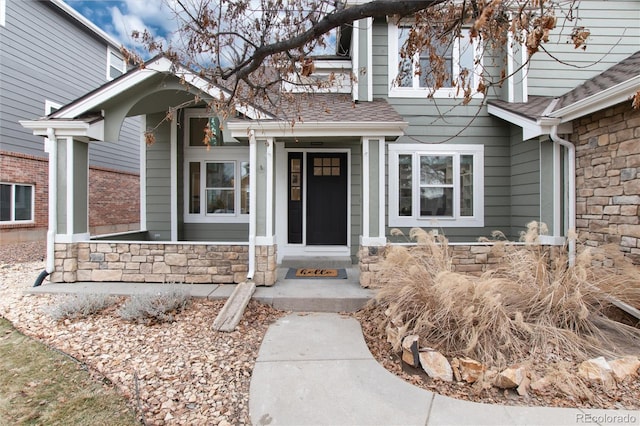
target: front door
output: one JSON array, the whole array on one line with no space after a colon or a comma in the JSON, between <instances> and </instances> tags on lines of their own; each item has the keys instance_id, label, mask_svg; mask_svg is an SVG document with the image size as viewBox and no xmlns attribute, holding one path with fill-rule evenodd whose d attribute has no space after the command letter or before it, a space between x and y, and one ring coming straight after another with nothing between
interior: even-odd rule
<instances>
[{"instance_id":1,"label":"front door","mask_svg":"<svg viewBox=\"0 0 640 426\"><path fill-rule=\"evenodd\" d=\"M307 152L305 161L303 152L290 152L288 159L289 184L288 217L288 243L293 244L300 244L305 243L309 246L347 246L347 186L348 182L347 175L347 153L316 152ZM302 235L306 235L306 241L303 241ZM306 164L306 170L302 169ZM306 199L306 205L302 204Z\"/></svg>"}]
</instances>

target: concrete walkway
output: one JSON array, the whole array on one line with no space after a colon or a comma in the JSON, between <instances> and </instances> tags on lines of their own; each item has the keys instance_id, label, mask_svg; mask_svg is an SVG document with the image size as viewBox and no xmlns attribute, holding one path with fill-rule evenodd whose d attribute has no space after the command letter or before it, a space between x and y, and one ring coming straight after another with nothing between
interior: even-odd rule
<instances>
[{"instance_id":1,"label":"concrete walkway","mask_svg":"<svg viewBox=\"0 0 640 426\"><path fill-rule=\"evenodd\" d=\"M454 399L432 393L409 384L386 370L375 361L365 343L359 323L354 318L328 313L294 313L280 319L269 328L261 346L252 377L250 391L250 414L253 425L564 425L597 424L640 425L640 411L566 409L562 408L524 407L483 404Z\"/></svg>"},{"instance_id":2,"label":"concrete walkway","mask_svg":"<svg viewBox=\"0 0 640 426\"><path fill-rule=\"evenodd\" d=\"M358 268L354 267L347 270L348 279L284 279L288 268L280 268L278 280L274 286L268 287L261 286L256 288L253 299L281 310L288 311L321 312L354 312L363 307L374 295L373 290L362 288L359 284L359 273ZM159 292L173 284L149 283L117 282L93 282L55 283L45 282L42 286L29 288L26 292L33 294L107 294L127 296L137 294ZM194 297L214 299L227 299L232 293L236 286L232 284L174 284L185 289Z\"/></svg>"}]
</instances>

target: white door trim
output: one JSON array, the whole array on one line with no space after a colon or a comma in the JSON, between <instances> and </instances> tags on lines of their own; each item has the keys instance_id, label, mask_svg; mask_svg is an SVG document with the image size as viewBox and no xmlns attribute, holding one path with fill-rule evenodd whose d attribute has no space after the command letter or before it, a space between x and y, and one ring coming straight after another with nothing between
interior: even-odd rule
<instances>
[{"instance_id":1,"label":"white door trim","mask_svg":"<svg viewBox=\"0 0 640 426\"><path fill-rule=\"evenodd\" d=\"M300 257L337 256L341 255L350 256L351 250L351 149L345 148L285 148L284 142L275 142L276 151L275 155L276 159L276 188L288 188L288 156L290 152L303 152L303 174L302 178L303 188L303 244L288 244L288 190L276 190L276 236L278 248L277 262L280 263L285 256ZM307 163L307 153L347 153L347 246L320 246L316 245L306 246L306 209L307 181L306 177Z\"/></svg>"}]
</instances>

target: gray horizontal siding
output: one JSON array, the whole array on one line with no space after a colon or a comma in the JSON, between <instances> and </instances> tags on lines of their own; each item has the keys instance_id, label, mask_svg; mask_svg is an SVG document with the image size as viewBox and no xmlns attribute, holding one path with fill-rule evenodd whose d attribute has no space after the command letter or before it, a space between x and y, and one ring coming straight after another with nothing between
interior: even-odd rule
<instances>
[{"instance_id":1,"label":"gray horizontal siding","mask_svg":"<svg viewBox=\"0 0 640 426\"><path fill-rule=\"evenodd\" d=\"M453 241L474 241L481 236L489 236L493 230L499 230L510 236L511 229L511 170L509 129L502 121L489 117L484 106L480 106L476 100L465 106L459 105L461 100L416 98L388 98L387 24L385 20L375 20L373 37L373 71L374 97L384 97L409 124L404 136L399 138L397 143L418 143L481 144L485 145L484 172L485 185L484 192L485 227L481 228L445 228L441 230ZM387 237L392 241L399 241L390 235L390 229L387 227ZM409 229L403 229L407 235Z\"/></svg>"},{"instance_id":2,"label":"gray horizontal siding","mask_svg":"<svg viewBox=\"0 0 640 426\"><path fill-rule=\"evenodd\" d=\"M549 43L545 44L545 48L555 57L561 59L562 63L541 51L532 57L528 75L529 95L552 96L559 96L579 85L583 81L593 77L640 49L640 2L632 0L630 1L583 1L579 3L578 19L577 24L585 27L591 31L586 50L574 49L569 37L573 23L566 23L563 29L563 21L560 17L558 28L552 32Z\"/></svg>"},{"instance_id":3,"label":"gray horizontal siding","mask_svg":"<svg viewBox=\"0 0 640 426\"><path fill-rule=\"evenodd\" d=\"M519 236L520 232L524 231L528 222L540 220L540 149L539 144L536 140L522 141L522 132L520 128L513 126L511 134L511 201L511 235L514 239Z\"/></svg>"},{"instance_id":4,"label":"gray horizontal siding","mask_svg":"<svg viewBox=\"0 0 640 426\"><path fill-rule=\"evenodd\" d=\"M249 228L249 224L243 223L184 223L182 226L182 233L179 239L185 241L198 241L221 242L248 242Z\"/></svg>"},{"instance_id":5,"label":"gray horizontal siding","mask_svg":"<svg viewBox=\"0 0 640 426\"><path fill-rule=\"evenodd\" d=\"M65 104L106 83L106 69L107 47L104 41L98 39L66 17L59 13L57 8L48 2L29 0L7 0L6 11L6 25L0 28L0 81L0 149L44 158L43 137L36 137L19 125L18 120L31 120L43 116L46 100L61 104ZM132 129L139 127L135 119L125 125L121 143L116 146L90 146L90 164L103 167L134 172L139 172L139 136L132 138Z\"/></svg>"},{"instance_id":6,"label":"gray horizontal siding","mask_svg":"<svg viewBox=\"0 0 640 426\"><path fill-rule=\"evenodd\" d=\"M151 240L170 240L171 234L171 180L169 175L170 165L170 123L163 122L164 114L161 113L147 116L147 124L151 127L158 125L155 135L156 139L155 143L147 147L146 156L146 194L147 228Z\"/></svg>"}]
</instances>

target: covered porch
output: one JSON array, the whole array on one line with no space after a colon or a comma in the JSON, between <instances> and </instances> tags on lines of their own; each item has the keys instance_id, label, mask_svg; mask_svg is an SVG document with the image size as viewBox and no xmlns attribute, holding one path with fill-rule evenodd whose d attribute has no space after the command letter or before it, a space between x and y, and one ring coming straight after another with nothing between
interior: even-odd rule
<instances>
[{"instance_id":1,"label":"covered porch","mask_svg":"<svg viewBox=\"0 0 640 426\"><path fill-rule=\"evenodd\" d=\"M44 137L51 162L47 267L51 282L237 283L252 279L259 285L273 285L278 279L278 266L287 259L340 257L356 264L362 248L385 246L385 144L401 135L406 124L384 100L355 104L348 95L319 94L300 107L297 123L259 108L238 107L238 116L221 124L206 108L206 99L220 95L221 90L185 70L176 69L163 57L142 68L134 70L41 119L22 122L23 126ZM144 127L140 130L141 184L140 231L92 238L88 230L88 144L117 142L122 120L128 116L141 116ZM203 145L203 126L213 126L215 140Z\"/></svg>"}]
</instances>

